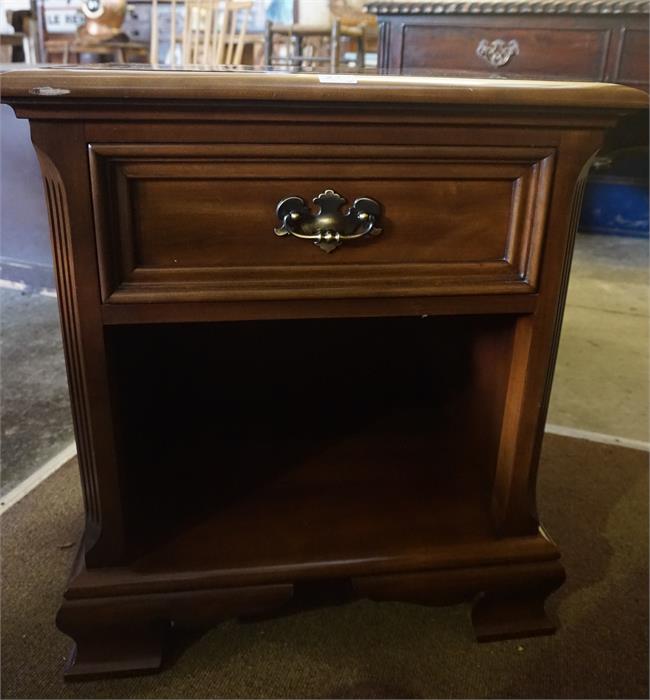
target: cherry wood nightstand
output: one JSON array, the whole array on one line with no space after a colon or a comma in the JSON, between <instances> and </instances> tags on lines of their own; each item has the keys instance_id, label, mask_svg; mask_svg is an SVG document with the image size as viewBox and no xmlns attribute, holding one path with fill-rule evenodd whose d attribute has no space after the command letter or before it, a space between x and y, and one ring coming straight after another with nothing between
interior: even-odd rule
<instances>
[{"instance_id":1,"label":"cherry wood nightstand","mask_svg":"<svg viewBox=\"0 0 650 700\"><path fill-rule=\"evenodd\" d=\"M535 505L536 473L565 294L582 181L607 129L626 113L645 108L646 95L628 87L593 84L202 72L40 69L4 74L3 95L21 117L29 118L45 181L58 282L59 300L87 518L85 536L56 623L77 645L66 674L79 677L159 668L163 638L171 627L208 626L228 617L278 613L315 601L324 604L358 597L436 604L473 600L472 619L479 641L548 633L555 629L544 615L544 601L565 579L557 548L539 526Z\"/></svg>"}]
</instances>

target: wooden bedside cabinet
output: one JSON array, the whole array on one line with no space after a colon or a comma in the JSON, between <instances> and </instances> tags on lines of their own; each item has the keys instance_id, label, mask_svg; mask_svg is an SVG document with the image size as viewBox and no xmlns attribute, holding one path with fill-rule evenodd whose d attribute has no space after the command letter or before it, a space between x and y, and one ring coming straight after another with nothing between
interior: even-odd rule
<instances>
[{"instance_id":1,"label":"wooden bedside cabinet","mask_svg":"<svg viewBox=\"0 0 650 700\"><path fill-rule=\"evenodd\" d=\"M230 616L251 616L362 597L433 604L473 601L472 621L480 641L546 633L555 629L544 615L544 601L565 579L557 548L539 526L535 505L535 480L584 174L606 131L625 113L645 108L645 94L614 85L429 79L351 78L245 73L40 69L4 74L2 92L19 116L29 118L45 181L52 231L63 332L87 516L85 537L56 622L77 644L67 675L84 676L159 668L163 638L171 626L208 626Z\"/></svg>"}]
</instances>

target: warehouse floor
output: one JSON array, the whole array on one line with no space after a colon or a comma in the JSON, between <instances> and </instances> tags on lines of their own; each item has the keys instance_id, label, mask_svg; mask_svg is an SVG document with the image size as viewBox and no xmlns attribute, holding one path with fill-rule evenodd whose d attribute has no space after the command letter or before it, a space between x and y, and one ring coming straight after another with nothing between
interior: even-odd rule
<instances>
[{"instance_id":1,"label":"warehouse floor","mask_svg":"<svg viewBox=\"0 0 650 700\"><path fill-rule=\"evenodd\" d=\"M648 240L592 235L578 235L549 415L549 423L555 426L616 436L630 440L648 442L648 409ZM72 442L72 433L55 297L2 287L0 294L2 308L1 365L2 381L2 492L3 496Z\"/></svg>"},{"instance_id":2,"label":"warehouse floor","mask_svg":"<svg viewBox=\"0 0 650 700\"><path fill-rule=\"evenodd\" d=\"M13 289L0 288L0 295L2 331L0 335L0 363L2 410L2 475L1 486L3 495L19 485L32 473L65 448L73 439L72 425L56 298L50 295L26 293Z\"/></svg>"},{"instance_id":3,"label":"warehouse floor","mask_svg":"<svg viewBox=\"0 0 650 700\"><path fill-rule=\"evenodd\" d=\"M648 350L649 248L647 239L594 235L578 235L575 250L548 421L552 424L647 442L649 437L648 396L649 358Z\"/></svg>"},{"instance_id":4,"label":"warehouse floor","mask_svg":"<svg viewBox=\"0 0 650 700\"><path fill-rule=\"evenodd\" d=\"M468 604L431 608L401 603L361 601L249 622L231 619L206 632L168 634L163 670L155 675L65 684L61 673L71 650L71 640L55 628L54 621L83 526L83 503L74 459L9 510L2 518L2 695L8 698L648 698L648 481L647 452L555 435L547 435L543 445L538 493L541 519L561 550L568 581L548 600L547 611L561 625L556 635L484 644L473 644Z\"/></svg>"}]
</instances>

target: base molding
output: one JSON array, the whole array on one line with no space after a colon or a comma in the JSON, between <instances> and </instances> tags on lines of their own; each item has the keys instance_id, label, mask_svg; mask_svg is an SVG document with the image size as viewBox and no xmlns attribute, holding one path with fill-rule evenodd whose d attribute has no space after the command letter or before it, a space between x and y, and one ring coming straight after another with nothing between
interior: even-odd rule
<instances>
[{"instance_id":1,"label":"base molding","mask_svg":"<svg viewBox=\"0 0 650 700\"><path fill-rule=\"evenodd\" d=\"M353 583L360 596L379 601L399 601L433 605L450 604L473 600L472 621L477 641L492 641L549 634L555 632L556 626L547 618L544 607L547 597L562 585L565 579L564 566L557 560L522 564L512 564L466 569L385 576L358 577Z\"/></svg>"},{"instance_id":2,"label":"base molding","mask_svg":"<svg viewBox=\"0 0 650 700\"><path fill-rule=\"evenodd\" d=\"M162 664L164 638L173 624L188 628L204 628L213 626L226 619L246 614L260 614L280 607L292 598L294 586L287 584L254 587L174 592L64 600L56 619L58 628L74 640L75 646L63 675L68 679L123 675L156 671Z\"/></svg>"},{"instance_id":3,"label":"base molding","mask_svg":"<svg viewBox=\"0 0 650 700\"><path fill-rule=\"evenodd\" d=\"M75 642L64 671L65 680L87 680L109 676L113 677L158 671L162 667L163 651L166 633L171 626L169 622L153 621L149 623L130 625L117 624L109 629L97 628L91 631L76 630ZM73 637L73 631L66 632Z\"/></svg>"},{"instance_id":4,"label":"base molding","mask_svg":"<svg viewBox=\"0 0 650 700\"><path fill-rule=\"evenodd\" d=\"M558 561L522 574L520 581L510 580L488 587L477 597L472 608L472 621L477 641L484 642L552 634L556 631L556 626L547 616L545 610L546 599L561 586L565 579L564 567Z\"/></svg>"},{"instance_id":5,"label":"base molding","mask_svg":"<svg viewBox=\"0 0 650 700\"><path fill-rule=\"evenodd\" d=\"M101 583L103 569L93 569L98 595L84 588L84 597L78 597L74 577L57 617L57 626L75 641L75 649L64 672L67 679L80 679L153 672L159 670L163 661L165 638L172 626L191 629L206 629L230 618L256 619L285 613L314 594L314 605L329 605L328 599L318 595L323 589L336 592L336 603L366 598L377 601L407 602L433 606L473 602L472 619L477 641L487 641L550 634L556 629L543 612L545 600L566 578L556 549L553 558L536 561L524 561L431 570L348 576L329 580L315 577L309 586L303 582L269 583L264 585L200 588L201 580L209 578L210 572L196 572L195 589L160 591L160 579L150 574L142 575L138 594L110 593L110 588Z\"/></svg>"}]
</instances>

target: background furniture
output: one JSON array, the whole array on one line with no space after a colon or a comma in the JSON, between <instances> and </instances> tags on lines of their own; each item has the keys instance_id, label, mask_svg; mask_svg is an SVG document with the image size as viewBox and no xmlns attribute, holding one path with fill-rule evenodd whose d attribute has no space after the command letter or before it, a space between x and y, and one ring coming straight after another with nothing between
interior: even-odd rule
<instances>
[{"instance_id":1,"label":"background furniture","mask_svg":"<svg viewBox=\"0 0 650 700\"><path fill-rule=\"evenodd\" d=\"M365 12L363 8L363 0L329 0L330 12L333 18L339 19L343 25L361 27L363 28L364 51L365 49L364 64L366 70L376 72L376 62L378 38L377 19L375 15Z\"/></svg>"},{"instance_id":2,"label":"background furniture","mask_svg":"<svg viewBox=\"0 0 650 700\"><path fill-rule=\"evenodd\" d=\"M11 55L15 47L22 47L28 57L30 54L27 42L28 40L25 34L21 32L2 32L0 35L0 46L3 50L3 57L2 62L11 62Z\"/></svg>"},{"instance_id":3,"label":"background furniture","mask_svg":"<svg viewBox=\"0 0 650 700\"><path fill-rule=\"evenodd\" d=\"M74 33L45 36L43 40L43 49L45 60L66 63L80 63L84 54L92 55L97 62L125 63L145 62L149 54L149 48L144 42L132 40L122 29L127 9L126 0L85 0L81 5L81 11L84 21ZM41 8L41 22L43 23L45 19ZM43 32L47 34L44 25Z\"/></svg>"},{"instance_id":4,"label":"background furniture","mask_svg":"<svg viewBox=\"0 0 650 700\"><path fill-rule=\"evenodd\" d=\"M474 600L472 619L479 640L550 633L543 601L565 578L557 547L539 527L535 504L536 473L567 284L571 248L587 166L608 130L624 113L645 108L645 94L621 86L436 80L400 81L361 76L343 86L316 76L147 71L56 71L32 70L3 75L4 98L30 125L45 179L74 420L87 514L83 543L56 622L78 644L66 673L78 676L157 669L168 629L209 625L229 616L247 616L357 598L437 604Z\"/></svg>"},{"instance_id":5,"label":"background furniture","mask_svg":"<svg viewBox=\"0 0 650 700\"><path fill-rule=\"evenodd\" d=\"M155 16L152 12L152 0L129 0L122 26L123 38L138 45L137 56L127 47L124 59L128 61L149 61L151 43L153 39L151 31L152 24L156 24L157 40L160 52L153 62L157 64L164 63L170 54L171 14L172 0L157 0ZM80 4L74 2L64 10L65 0L61 0L58 9L45 4L45 0L34 0L39 24L39 47L44 62L67 62L78 59L78 53L69 53L69 47L77 38L76 30L85 19ZM256 57L261 61L263 50L262 44L264 16L263 0L253 0L253 12L249 22L244 42L243 63L253 64ZM179 30L183 25L184 6L182 2L174 2L176 25ZM121 57L116 50L112 55L105 53L107 60L120 63ZM139 47L147 46L146 56L143 57Z\"/></svg>"},{"instance_id":6,"label":"background furniture","mask_svg":"<svg viewBox=\"0 0 650 700\"><path fill-rule=\"evenodd\" d=\"M43 48L46 62L81 62L83 53L91 55L99 62L168 64L172 66L193 65L211 66L253 64L256 59L261 63L262 35L247 32L255 0L190 0L188 7L192 20L188 25L188 33L184 32L186 7L184 2L156 0L144 2L136 1L128 4L120 32L112 25L113 34L109 38L97 36L94 26L100 24L99 12L91 2L91 9L85 12L93 26L89 32L83 24L80 30L73 33L48 34L45 30L45 14L41 5L39 14L43 29ZM175 50L171 51L172 39ZM116 14L112 6L112 17Z\"/></svg>"},{"instance_id":7,"label":"background furniture","mask_svg":"<svg viewBox=\"0 0 650 700\"><path fill-rule=\"evenodd\" d=\"M148 48L144 43L132 41L122 30L127 8L127 0L84 0L81 6L85 19L84 24L79 27L74 38L66 48L67 54L81 61L81 54L93 54L98 57L100 62L108 58L113 63L125 63L143 61L149 54Z\"/></svg>"},{"instance_id":8,"label":"background furniture","mask_svg":"<svg viewBox=\"0 0 650 700\"><path fill-rule=\"evenodd\" d=\"M385 0L366 4L366 10L376 15L380 26L378 66L381 73L400 74L428 74L465 71L477 75L502 75L543 79L553 78L616 82L648 90L648 20L649 4L643 0L598 0L590 3L573 0L497 0L489 2L412 1Z\"/></svg>"},{"instance_id":9,"label":"background furniture","mask_svg":"<svg viewBox=\"0 0 650 700\"><path fill-rule=\"evenodd\" d=\"M0 34L0 46L5 48L2 60L6 62L18 62L30 64L37 62L37 29L32 10L21 10L15 11L7 10L6 15L6 23L14 28L14 32L4 31Z\"/></svg>"},{"instance_id":10,"label":"background furniture","mask_svg":"<svg viewBox=\"0 0 650 700\"><path fill-rule=\"evenodd\" d=\"M34 0L38 30L38 48L39 60L45 63L70 63L69 47L77 37L77 29L85 22L80 2L70 3L62 2L53 7L52 3L45 0Z\"/></svg>"},{"instance_id":11,"label":"background furniture","mask_svg":"<svg viewBox=\"0 0 650 700\"><path fill-rule=\"evenodd\" d=\"M344 25L340 19L333 19L330 25L323 26L304 24L283 25L267 21L266 26L264 44L265 49L264 66L285 66L300 69L310 69L324 65L333 73L340 69L342 53L342 40L347 43L354 42L354 65L357 70L362 71L365 65L365 25L355 26Z\"/></svg>"},{"instance_id":12,"label":"background furniture","mask_svg":"<svg viewBox=\"0 0 650 700\"><path fill-rule=\"evenodd\" d=\"M149 47L141 42L134 42L127 39L121 40L97 41L90 37L76 38L68 43L63 49L66 61L81 62L81 54L91 54L98 58L100 62L104 61L114 63L145 63L149 53Z\"/></svg>"},{"instance_id":13,"label":"background furniture","mask_svg":"<svg viewBox=\"0 0 650 700\"><path fill-rule=\"evenodd\" d=\"M182 36L184 3L170 0L157 0L155 18L150 0L130 0L124 27L129 36L145 41L150 45L154 38L151 31L153 25L156 30L156 39L158 46L158 54L150 57L149 63L160 64L171 63L171 44L172 22L176 23L177 49L177 66L180 62L180 47L178 47L178 38ZM246 31L243 37L242 65L258 65L262 64L263 45L264 10L262 0L254 0L250 13L248 13Z\"/></svg>"},{"instance_id":14,"label":"background furniture","mask_svg":"<svg viewBox=\"0 0 650 700\"><path fill-rule=\"evenodd\" d=\"M45 41L45 49L48 60L64 63L80 63L82 54L92 54L99 62L122 63L144 63L149 54L149 47L141 42L134 42L127 40L96 41L91 38L83 38L71 37L63 39L53 39Z\"/></svg>"},{"instance_id":15,"label":"background furniture","mask_svg":"<svg viewBox=\"0 0 650 700\"><path fill-rule=\"evenodd\" d=\"M286 24L268 21L265 26L264 57L263 65L292 67L300 70L327 69L331 72L351 68L362 73L366 67L368 51L373 58L377 50L377 22L374 16L362 11L362 4L356 0L329 0L329 22L319 24L307 15L303 21Z\"/></svg>"},{"instance_id":16,"label":"background furniture","mask_svg":"<svg viewBox=\"0 0 650 700\"><path fill-rule=\"evenodd\" d=\"M187 0L183 4L183 26L178 26L177 5L176 0L171 0L171 15L170 48L167 62L172 66L184 65L207 66L241 66L246 38L246 31L253 4L253 0ZM158 0L153 0L150 52L150 63L157 65L159 60Z\"/></svg>"}]
</instances>

